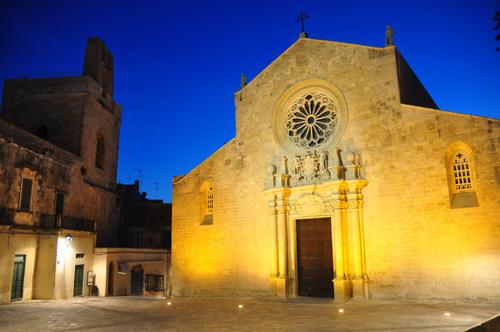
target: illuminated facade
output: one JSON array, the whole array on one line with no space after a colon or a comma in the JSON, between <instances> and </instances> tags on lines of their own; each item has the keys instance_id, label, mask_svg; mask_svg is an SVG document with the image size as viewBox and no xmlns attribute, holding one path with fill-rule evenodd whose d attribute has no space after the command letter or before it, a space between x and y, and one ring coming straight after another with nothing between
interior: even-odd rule
<instances>
[{"instance_id":1,"label":"illuminated facade","mask_svg":"<svg viewBox=\"0 0 500 332\"><path fill-rule=\"evenodd\" d=\"M173 178L172 281L174 296L229 295L323 296L343 300L351 298L449 298L499 299L500 294L500 225L497 215L499 208L499 120L453 113L440 110L394 46L380 48L301 38L235 95L236 117L236 136L202 163L185 175Z\"/></svg>"}]
</instances>

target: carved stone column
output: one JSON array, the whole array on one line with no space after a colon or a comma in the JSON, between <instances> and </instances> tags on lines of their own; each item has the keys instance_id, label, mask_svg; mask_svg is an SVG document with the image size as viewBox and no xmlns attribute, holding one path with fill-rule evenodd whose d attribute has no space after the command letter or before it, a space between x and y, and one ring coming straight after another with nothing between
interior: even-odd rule
<instances>
[{"instance_id":1,"label":"carved stone column","mask_svg":"<svg viewBox=\"0 0 500 332\"><path fill-rule=\"evenodd\" d=\"M357 180L355 181L348 181L352 192L347 195L348 207L349 240L350 262L350 277L352 284L352 296L356 298L365 298L368 293L367 290L367 283L365 277L366 275L364 267L364 250L362 222L362 207L363 203L361 190L367 184L367 180Z\"/></svg>"},{"instance_id":2,"label":"carved stone column","mask_svg":"<svg viewBox=\"0 0 500 332\"><path fill-rule=\"evenodd\" d=\"M288 277L288 269L287 250L288 246L287 239L287 220L288 216L287 209L288 207L284 199L278 203L277 210L277 221L278 255L279 259L278 262L279 277Z\"/></svg>"},{"instance_id":3,"label":"carved stone column","mask_svg":"<svg viewBox=\"0 0 500 332\"><path fill-rule=\"evenodd\" d=\"M279 276L278 261L278 232L276 202L276 195L273 193L270 200L268 201L268 205L271 224L271 246L272 250L271 265L271 277L275 277Z\"/></svg>"},{"instance_id":4,"label":"carved stone column","mask_svg":"<svg viewBox=\"0 0 500 332\"><path fill-rule=\"evenodd\" d=\"M343 195L341 187L339 189L339 194L334 202L334 216L332 223L333 254L334 260L334 278L333 282L334 290L334 296L336 301L346 301L350 296L350 285L346 275L346 259L345 240L344 231L346 215L346 208L345 195Z\"/></svg>"},{"instance_id":5,"label":"carved stone column","mask_svg":"<svg viewBox=\"0 0 500 332\"><path fill-rule=\"evenodd\" d=\"M276 192L275 205L275 212L273 222L272 240L273 242L273 254L277 254L272 259L277 268L273 268L271 279L271 287L274 294L282 297L286 297L290 282L290 279L288 275L288 242L287 227L289 207L288 204L288 199L289 193L287 189L283 189L279 192Z\"/></svg>"},{"instance_id":6,"label":"carved stone column","mask_svg":"<svg viewBox=\"0 0 500 332\"><path fill-rule=\"evenodd\" d=\"M370 296L370 291L369 287L370 285L368 276L366 270L366 259L365 244L364 229L364 225L363 208L364 202L362 194L362 190L368 183L368 181L365 180L358 182L360 184L359 189L359 200L358 217L360 232L361 261L361 266L363 278L363 284L364 298L369 300Z\"/></svg>"}]
</instances>

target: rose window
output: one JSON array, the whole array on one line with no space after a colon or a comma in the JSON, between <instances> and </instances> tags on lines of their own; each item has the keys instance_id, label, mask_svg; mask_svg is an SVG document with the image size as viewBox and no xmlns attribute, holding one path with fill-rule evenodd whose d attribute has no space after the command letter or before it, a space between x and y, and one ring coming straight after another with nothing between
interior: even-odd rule
<instances>
[{"instance_id":1,"label":"rose window","mask_svg":"<svg viewBox=\"0 0 500 332\"><path fill-rule=\"evenodd\" d=\"M286 128L289 139L298 146L306 149L315 148L319 146L326 141L334 133L337 123L337 110L335 104L331 98L322 93L308 93L301 97L293 103L288 112Z\"/></svg>"}]
</instances>

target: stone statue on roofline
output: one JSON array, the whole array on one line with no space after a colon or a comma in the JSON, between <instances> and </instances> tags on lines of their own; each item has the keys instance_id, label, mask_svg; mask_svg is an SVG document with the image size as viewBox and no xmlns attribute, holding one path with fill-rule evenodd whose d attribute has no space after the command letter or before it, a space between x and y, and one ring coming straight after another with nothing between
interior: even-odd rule
<instances>
[{"instance_id":1,"label":"stone statue on roofline","mask_svg":"<svg viewBox=\"0 0 500 332\"><path fill-rule=\"evenodd\" d=\"M391 26L387 25L386 27L385 38L386 36L385 46L392 46L393 44L393 38L394 30Z\"/></svg>"}]
</instances>

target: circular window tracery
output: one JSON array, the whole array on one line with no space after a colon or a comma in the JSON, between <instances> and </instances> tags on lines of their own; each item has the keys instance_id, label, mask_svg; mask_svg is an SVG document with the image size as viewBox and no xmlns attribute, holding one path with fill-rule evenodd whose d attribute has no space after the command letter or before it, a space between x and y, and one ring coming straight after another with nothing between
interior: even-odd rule
<instances>
[{"instance_id":1,"label":"circular window tracery","mask_svg":"<svg viewBox=\"0 0 500 332\"><path fill-rule=\"evenodd\" d=\"M316 92L307 93L300 97L293 103L288 112L286 124L287 135L290 141L300 147L308 149L315 148L327 141L330 136L334 133L337 125L337 109L335 104L332 99L324 93Z\"/></svg>"}]
</instances>

